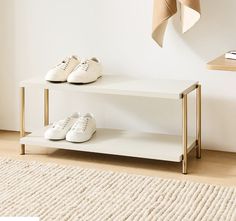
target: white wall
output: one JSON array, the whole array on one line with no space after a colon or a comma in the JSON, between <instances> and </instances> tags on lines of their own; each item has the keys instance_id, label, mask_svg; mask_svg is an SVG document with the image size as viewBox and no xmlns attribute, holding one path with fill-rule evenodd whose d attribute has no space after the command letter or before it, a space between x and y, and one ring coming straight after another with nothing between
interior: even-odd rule
<instances>
[{"instance_id":1,"label":"white wall","mask_svg":"<svg viewBox=\"0 0 236 221\"><path fill-rule=\"evenodd\" d=\"M235 12L236 0L202 0L202 20L192 29L183 36L180 32L178 16L169 25L166 35L164 48L160 49L151 38L152 1L142 0L21 0L0 0L0 55L1 59L0 72L0 106L0 128L10 130L17 130L19 126L18 109L18 84L20 80L35 77L43 77L49 68L66 56L76 54L83 57L96 56L102 60L105 68L105 72L110 73L152 78L164 77L174 79L195 79L200 80L203 86L203 144L205 148L232 151L236 151L236 73L230 72L206 71L206 62L230 49L236 49L236 16ZM65 94L58 92L53 92L51 106L51 120L59 119L75 111L89 111L94 113L97 119L99 127L112 127L148 131L158 131L166 133L181 133L180 104L175 101L170 101L116 96ZM42 92L32 90L27 92L27 129L32 130L42 125ZM192 125L190 130L195 131ZM190 123L194 123L193 118Z\"/></svg>"}]
</instances>

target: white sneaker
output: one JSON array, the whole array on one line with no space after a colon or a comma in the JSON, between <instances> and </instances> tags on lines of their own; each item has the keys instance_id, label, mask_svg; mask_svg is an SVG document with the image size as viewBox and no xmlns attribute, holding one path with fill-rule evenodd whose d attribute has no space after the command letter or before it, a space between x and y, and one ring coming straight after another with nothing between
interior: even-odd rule
<instances>
[{"instance_id":1,"label":"white sneaker","mask_svg":"<svg viewBox=\"0 0 236 221\"><path fill-rule=\"evenodd\" d=\"M95 81L100 77L102 76L102 66L99 60L95 58L90 58L92 59L82 61L68 77L67 81L70 83L81 83L79 84L86 83L90 83Z\"/></svg>"},{"instance_id":2,"label":"white sneaker","mask_svg":"<svg viewBox=\"0 0 236 221\"><path fill-rule=\"evenodd\" d=\"M77 66L80 62L77 56L72 56L67 58L57 65L46 74L45 79L46 80L52 82L63 82L67 81L67 79L69 75Z\"/></svg>"},{"instance_id":3,"label":"white sneaker","mask_svg":"<svg viewBox=\"0 0 236 221\"><path fill-rule=\"evenodd\" d=\"M67 132L68 132L79 117L79 115L78 113L74 113L74 114L69 117L68 117L64 119L54 123L50 128L46 130L44 135L45 139L52 140L62 140L66 138L66 136Z\"/></svg>"},{"instance_id":4,"label":"white sneaker","mask_svg":"<svg viewBox=\"0 0 236 221\"><path fill-rule=\"evenodd\" d=\"M90 140L93 134L95 133L96 129L96 122L93 116L89 113L85 114L87 115L81 116L80 116L67 134L66 136L66 140L70 142L84 142Z\"/></svg>"}]
</instances>

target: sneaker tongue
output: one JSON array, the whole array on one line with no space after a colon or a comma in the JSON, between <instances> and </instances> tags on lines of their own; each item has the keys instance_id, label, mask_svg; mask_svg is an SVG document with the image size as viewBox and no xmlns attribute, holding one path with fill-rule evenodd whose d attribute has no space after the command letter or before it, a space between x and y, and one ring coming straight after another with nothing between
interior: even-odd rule
<instances>
[{"instance_id":1,"label":"sneaker tongue","mask_svg":"<svg viewBox=\"0 0 236 221\"><path fill-rule=\"evenodd\" d=\"M87 113L81 117L85 118L92 118L91 114L90 113Z\"/></svg>"},{"instance_id":2,"label":"sneaker tongue","mask_svg":"<svg viewBox=\"0 0 236 221\"><path fill-rule=\"evenodd\" d=\"M77 112L74 113L69 117L73 118L77 118L81 115Z\"/></svg>"},{"instance_id":3,"label":"sneaker tongue","mask_svg":"<svg viewBox=\"0 0 236 221\"><path fill-rule=\"evenodd\" d=\"M83 64L87 63L88 62L90 61L87 59L82 59L81 62Z\"/></svg>"},{"instance_id":4,"label":"sneaker tongue","mask_svg":"<svg viewBox=\"0 0 236 221\"><path fill-rule=\"evenodd\" d=\"M93 57L89 60L96 62L97 63L99 63L99 60L97 58Z\"/></svg>"},{"instance_id":5,"label":"sneaker tongue","mask_svg":"<svg viewBox=\"0 0 236 221\"><path fill-rule=\"evenodd\" d=\"M77 56L76 55L73 55L70 57L76 60L79 60Z\"/></svg>"}]
</instances>

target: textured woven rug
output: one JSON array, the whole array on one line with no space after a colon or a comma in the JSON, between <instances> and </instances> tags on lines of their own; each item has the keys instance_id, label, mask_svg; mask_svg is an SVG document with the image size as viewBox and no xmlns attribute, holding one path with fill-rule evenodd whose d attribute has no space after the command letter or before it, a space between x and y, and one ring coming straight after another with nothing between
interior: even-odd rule
<instances>
[{"instance_id":1,"label":"textured woven rug","mask_svg":"<svg viewBox=\"0 0 236 221\"><path fill-rule=\"evenodd\" d=\"M236 189L234 188L209 185L182 181L163 179L152 177L88 169L84 169L77 167L21 161L0 158L0 216L37 216L46 221L52 220L63 221L67 220L76 221L82 220L92 221L115 220L119 221L126 220L140 220L147 221L151 220L182 221L196 221L201 220L214 221L218 220L227 221L236 221Z\"/></svg>"}]
</instances>

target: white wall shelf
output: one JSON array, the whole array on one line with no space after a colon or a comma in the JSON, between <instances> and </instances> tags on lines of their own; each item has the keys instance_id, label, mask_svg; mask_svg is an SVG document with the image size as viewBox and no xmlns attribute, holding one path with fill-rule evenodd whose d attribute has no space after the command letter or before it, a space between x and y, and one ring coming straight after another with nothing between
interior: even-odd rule
<instances>
[{"instance_id":1,"label":"white wall shelf","mask_svg":"<svg viewBox=\"0 0 236 221\"><path fill-rule=\"evenodd\" d=\"M74 85L66 83L56 84L46 82L41 79L31 79L20 82L21 108L21 137L20 141L21 147L21 153L25 155L25 145L56 148L99 153L134 157L178 162L182 162L183 166L182 173L187 174L187 154L194 148L196 148L196 157L201 158L201 86L196 81L186 81L159 79L144 80L140 79L136 79L128 77L107 75L103 77L96 82L91 84L79 85ZM183 113L182 117L183 121L183 128L182 135L178 136L149 133L126 131L111 129L98 129L96 133L90 141L80 144L70 143L66 141L47 141L43 136L46 126L26 136L25 135L25 88L37 88L44 89L44 125L47 126L49 123L49 90L74 91L81 93L88 93L107 94L133 96L152 97L156 98L175 99L182 101ZM194 90L196 90L196 105L197 109L196 114L197 129L195 138L188 136L187 117L187 95Z\"/></svg>"}]
</instances>

